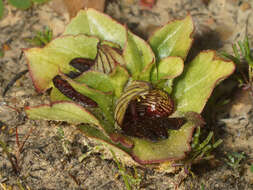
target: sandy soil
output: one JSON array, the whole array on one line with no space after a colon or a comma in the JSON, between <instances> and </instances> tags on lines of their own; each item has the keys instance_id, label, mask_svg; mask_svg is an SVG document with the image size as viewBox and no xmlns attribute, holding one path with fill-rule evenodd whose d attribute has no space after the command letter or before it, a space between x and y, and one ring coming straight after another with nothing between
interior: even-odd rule
<instances>
[{"instance_id":1,"label":"sandy soil","mask_svg":"<svg viewBox=\"0 0 253 190\"><path fill-rule=\"evenodd\" d=\"M0 128L0 140L7 144L11 152L15 154L17 148L15 132L17 126L21 144L31 129L31 134L24 147L24 151L19 156L19 172L15 172L3 149L0 147L0 189L4 189L4 185L10 186L14 189L77 189L126 189L116 164L112 159L107 159L103 157L100 150L96 150L97 144L83 136L73 126L63 123L40 121L32 121L26 118L22 108L27 105L37 105L47 101L46 95L37 94L34 90L30 77L27 73L20 79L15 84L7 93L5 97L0 96L0 121L4 123ZM231 53L231 43L243 39L247 28L249 38L253 43L253 2L242 0L211 0L208 5L199 0L181 0L177 1L169 0L158 0L152 9L140 7L137 1L109 1L105 12L122 23L127 25L132 31L146 39L158 27L175 18L182 18L189 13L193 16L195 24L195 42L189 60L198 52L205 49L225 50ZM207 126L207 130L214 129L216 138L222 138L224 142L215 152L216 157L212 161L198 164L193 167L194 177L190 175L181 185L178 189L233 190L248 190L253 189L253 173L249 171L253 156L253 112L252 105L247 93L237 90L230 94L231 103L216 113L216 117L211 126ZM5 16L0 22L0 44L7 44L10 48L0 60L0 93L2 94L9 81L18 73L27 69L26 60L21 54L23 48L32 47L24 39L34 36L34 31L43 29L47 25L53 29L55 37L61 34L69 20L67 16L56 12L51 3L40 6L36 6L26 11L21 11L8 6ZM174 174L162 174L149 169L137 168L138 172L142 177L139 189L175 189L177 181ZM225 163L226 153L239 152L245 152L246 157L239 170L234 170ZM64 130L64 139L59 136L59 128ZM80 162L79 158L84 154L89 155ZM133 173L133 168L127 167L128 173Z\"/></svg>"}]
</instances>

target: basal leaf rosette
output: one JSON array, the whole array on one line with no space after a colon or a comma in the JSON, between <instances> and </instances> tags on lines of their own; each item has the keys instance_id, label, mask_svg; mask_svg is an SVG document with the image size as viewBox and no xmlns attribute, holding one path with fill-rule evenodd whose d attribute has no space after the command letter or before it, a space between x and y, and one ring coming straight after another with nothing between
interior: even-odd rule
<instances>
[{"instance_id":1,"label":"basal leaf rosette","mask_svg":"<svg viewBox=\"0 0 253 190\"><path fill-rule=\"evenodd\" d=\"M29 71L35 87L39 93L51 88L50 96L51 104L25 108L30 119L40 119L64 121L77 124L78 128L87 136L102 142L131 158L137 164L158 164L167 161L182 160L191 150L190 145L194 129L202 123L199 115L202 111L215 86L221 81L231 75L235 69L233 63L222 60L217 57L214 51L204 51L189 63L184 66L184 62L192 43L193 22L190 14L181 20L172 21L156 31L147 42L134 34L125 27L106 15L91 9L82 11L68 24L64 33L61 37L55 39L43 48L33 48L25 50L25 54L28 60Z\"/></svg>"}]
</instances>

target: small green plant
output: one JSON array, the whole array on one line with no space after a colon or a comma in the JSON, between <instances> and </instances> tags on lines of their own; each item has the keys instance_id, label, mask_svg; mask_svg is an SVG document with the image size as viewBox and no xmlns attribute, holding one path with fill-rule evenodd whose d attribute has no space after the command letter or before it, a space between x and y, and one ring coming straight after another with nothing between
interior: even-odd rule
<instances>
[{"instance_id":1,"label":"small green plant","mask_svg":"<svg viewBox=\"0 0 253 190\"><path fill-rule=\"evenodd\" d=\"M192 150L190 156L189 154L190 161L191 159L190 163L196 162L202 160L207 160L213 157L209 154L223 142L221 139L217 140L216 142L212 144L210 141L212 140L214 133L211 131L203 142L200 143L200 139L201 131L200 127L197 127L196 130L195 135L194 133L192 144L191 143Z\"/></svg>"},{"instance_id":2,"label":"small green plant","mask_svg":"<svg viewBox=\"0 0 253 190\"><path fill-rule=\"evenodd\" d=\"M113 155L113 158L115 161L119 170L119 171L123 178L123 180L127 189L127 190L131 190L133 186L134 187L136 188L139 189L140 184L142 180L142 176L138 173L137 169L134 166L134 176L128 173L126 170L125 164L120 162L117 158L115 154L112 150L110 150L112 155Z\"/></svg>"},{"instance_id":3,"label":"small green plant","mask_svg":"<svg viewBox=\"0 0 253 190\"><path fill-rule=\"evenodd\" d=\"M253 163L250 167L250 170L253 174Z\"/></svg>"},{"instance_id":4,"label":"small green plant","mask_svg":"<svg viewBox=\"0 0 253 190\"><path fill-rule=\"evenodd\" d=\"M76 124L77 128L86 136L106 144L107 148L114 147L117 154L124 164L131 162L134 166L140 164L145 166L158 168L162 165L170 166L176 162L182 163L190 154L193 160L206 158L212 149L222 142L220 140L213 144L208 143L213 136L212 132L202 144L195 138L192 149L191 145L192 137L196 128L203 125L201 113L215 86L234 72L235 66L232 61L226 61L217 57L214 51L201 51L198 56L189 63L183 65L193 41L193 21L190 15L181 20L175 20L162 27L153 34L148 41L145 41L108 16L93 9L87 9L79 12L77 16L71 20L62 36L53 40L46 46L42 48L31 48L24 51L27 58L30 72L35 87L38 92L44 92L50 88L50 104L37 106L26 107L25 111L30 119L41 119L63 121Z\"/></svg>"},{"instance_id":5,"label":"small green plant","mask_svg":"<svg viewBox=\"0 0 253 190\"><path fill-rule=\"evenodd\" d=\"M40 31L37 31L35 36L32 38L27 38L26 41L32 45L34 46L38 46L42 47L48 44L52 39L53 35L53 32L47 25L44 30Z\"/></svg>"},{"instance_id":6,"label":"small green plant","mask_svg":"<svg viewBox=\"0 0 253 190\"><path fill-rule=\"evenodd\" d=\"M225 158L225 163L233 169L233 170L238 171L240 169L241 165L241 163L246 157L244 152L240 153L236 152L231 152L233 153L228 153L226 159Z\"/></svg>"},{"instance_id":7,"label":"small green plant","mask_svg":"<svg viewBox=\"0 0 253 190\"><path fill-rule=\"evenodd\" d=\"M4 52L2 48L0 48L0 58L4 56Z\"/></svg>"},{"instance_id":8,"label":"small green plant","mask_svg":"<svg viewBox=\"0 0 253 190\"><path fill-rule=\"evenodd\" d=\"M8 0L8 3L13 6L19 9L20 9L24 10L29 8L31 7L33 3L44 3L50 0ZM4 5L3 0L0 0L0 19L2 18L4 11Z\"/></svg>"},{"instance_id":9,"label":"small green plant","mask_svg":"<svg viewBox=\"0 0 253 190\"><path fill-rule=\"evenodd\" d=\"M232 45L234 55L229 54L225 52L221 52L221 55L231 60L235 63L237 64L237 68L236 77L239 83L239 86L244 88L245 89L250 89L251 95L253 95L253 58L251 50L249 40L247 35L243 41L240 41ZM247 68L247 72L245 72L244 68Z\"/></svg>"},{"instance_id":10,"label":"small green plant","mask_svg":"<svg viewBox=\"0 0 253 190\"><path fill-rule=\"evenodd\" d=\"M70 143L65 137L64 131L63 130L61 126L59 126L57 132L58 136L62 143L62 147L63 147L65 153L68 154L70 153L68 152L70 152L68 147Z\"/></svg>"}]
</instances>

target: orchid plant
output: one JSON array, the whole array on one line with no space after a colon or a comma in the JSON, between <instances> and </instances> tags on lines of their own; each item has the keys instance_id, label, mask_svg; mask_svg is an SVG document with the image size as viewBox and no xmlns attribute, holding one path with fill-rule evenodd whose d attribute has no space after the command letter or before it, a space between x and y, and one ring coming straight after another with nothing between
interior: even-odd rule
<instances>
[{"instance_id":1,"label":"orchid plant","mask_svg":"<svg viewBox=\"0 0 253 190\"><path fill-rule=\"evenodd\" d=\"M214 51L204 51L200 53L191 62L184 65L184 61L192 44L193 22L190 14L181 20L177 20L170 22L156 31L146 42L110 17L93 9L87 9L79 12L77 16L71 20L62 36L55 39L43 48L32 48L24 50L28 61L28 65L33 84L38 92L44 92L50 88L50 104L26 107L26 113L30 119L39 119L63 121L76 124L78 129L85 135L107 145L120 155L123 160L127 158L135 164L160 166L160 164L184 159L191 150L190 145L195 128L203 125L203 120L200 115L215 86L234 72L235 67L233 62L223 60L217 57Z\"/></svg>"}]
</instances>

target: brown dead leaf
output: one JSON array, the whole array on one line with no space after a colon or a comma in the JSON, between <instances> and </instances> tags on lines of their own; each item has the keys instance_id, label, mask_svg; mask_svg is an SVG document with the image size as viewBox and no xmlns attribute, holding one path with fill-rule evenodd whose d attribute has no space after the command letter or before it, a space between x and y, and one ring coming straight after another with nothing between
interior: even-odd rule
<instances>
[{"instance_id":1,"label":"brown dead leaf","mask_svg":"<svg viewBox=\"0 0 253 190\"><path fill-rule=\"evenodd\" d=\"M4 43L2 46L2 50L4 51L8 51L11 50L10 46L8 44Z\"/></svg>"},{"instance_id":2,"label":"brown dead leaf","mask_svg":"<svg viewBox=\"0 0 253 190\"><path fill-rule=\"evenodd\" d=\"M250 4L247 2L245 2L240 5L240 9L243 11L245 11L251 8Z\"/></svg>"},{"instance_id":3,"label":"brown dead leaf","mask_svg":"<svg viewBox=\"0 0 253 190\"><path fill-rule=\"evenodd\" d=\"M208 5L210 1L211 0L202 0L203 4L204 3L207 7Z\"/></svg>"},{"instance_id":4,"label":"brown dead leaf","mask_svg":"<svg viewBox=\"0 0 253 190\"><path fill-rule=\"evenodd\" d=\"M105 7L105 0L71 0L73 1L67 0L63 0L64 3L67 8L67 9L69 13L70 18L75 17L79 10L86 8L93 8L99 11L103 12Z\"/></svg>"}]
</instances>

